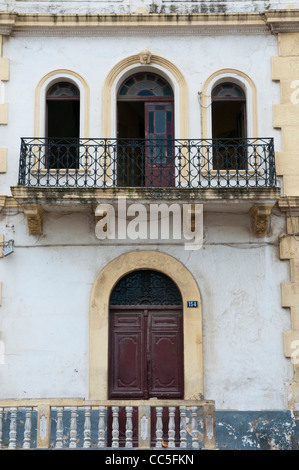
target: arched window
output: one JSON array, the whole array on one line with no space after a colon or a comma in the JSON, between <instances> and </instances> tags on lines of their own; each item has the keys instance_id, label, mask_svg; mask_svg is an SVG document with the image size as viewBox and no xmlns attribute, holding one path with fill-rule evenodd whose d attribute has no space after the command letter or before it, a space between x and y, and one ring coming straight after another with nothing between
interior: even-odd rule
<instances>
[{"instance_id":1,"label":"arched window","mask_svg":"<svg viewBox=\"0 0 299 470\"><path fill-rule=\"evenodd\" d=\"M125 79L118 89L117 100L117 106L118 120L117 133L119 141L118 168L118 186L174 186L174 164L173 147L174 129L173 90L167 81L159 75L148 72L136 74Z\"/></svg>"},{"instance_id":2,"label":"arched window","mask_svg":"<svg viewBox=\"0 0 299 470\"><path fill-rule=\"evenodd\" d=\"M245 169L246 164L244 142L246 138L246 98L243 89L235 83L225 82L215 86L212 91L212 139L219 139L214 141L213 167L219 169Z\"/></svg>"},{"instance_id":3,"label":"arched window","mask_svg":"<svg viewBox=\"0 0 299 470\"><path fill-rule=\"evenodd\" d=\"M73 84L69 82L57 82L49 88L46 97L46 136L48 139L49 145L47 159L47 167L56 169L67 168L78 168L78 143L80 128L80 93L77 87Z\"/></svg>"}]
</instances>

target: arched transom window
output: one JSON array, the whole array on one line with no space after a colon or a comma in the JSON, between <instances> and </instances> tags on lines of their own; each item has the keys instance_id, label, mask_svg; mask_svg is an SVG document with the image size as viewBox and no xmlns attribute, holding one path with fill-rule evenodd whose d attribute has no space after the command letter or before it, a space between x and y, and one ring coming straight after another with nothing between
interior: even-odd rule
<instances>
[{"instance_id":1,"label":"arched transom window","mask_svg":"<svg viewBox=\"0 0 299 470\"><path fill-rule=\"evenodd\" d=\"M119 90L119 98L124 97L173 97L173 92L170 86L164 79L157 75L152 73L144 73L135 75L127 79L121 86Z\"/></svg>"}]
</instances>

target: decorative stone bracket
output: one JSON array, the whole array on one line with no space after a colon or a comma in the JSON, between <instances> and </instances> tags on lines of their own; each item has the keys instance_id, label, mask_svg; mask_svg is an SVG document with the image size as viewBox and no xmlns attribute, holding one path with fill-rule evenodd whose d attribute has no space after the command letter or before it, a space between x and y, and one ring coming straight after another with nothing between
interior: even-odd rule
<instances>
[{"instance_id":1,"label":"decorative stone bracket","mask_svg":"<svg viewBox=\"0 0 299 470\"><path fill-rule=\"evenodd\" d=\"M274 205L273 203L265 203L267 204L255 205L251 208L249 212L252 217L252 222L254 234L257 236L262 237L267 235L269 226L269 220L271 213L272 209Z\"/></svg>"},{"instance_id":2,"label":"decorative stone bracket","mask_svg":"<svg viewBox=\"0 0 299 470\"><path fill-rule=\"evenodd\" d=\"M42 234L43 226L43 209L40 205L34 204L32 205L25 205L24 208L24 214L26 215L27 219L27 223L30 235L40 235Z\"/></svg>"}]
</instances>

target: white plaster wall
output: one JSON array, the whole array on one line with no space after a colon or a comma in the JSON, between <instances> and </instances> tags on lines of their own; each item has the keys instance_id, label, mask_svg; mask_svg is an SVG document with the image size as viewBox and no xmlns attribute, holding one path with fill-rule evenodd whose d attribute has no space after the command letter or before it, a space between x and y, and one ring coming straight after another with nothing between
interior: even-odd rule
<instances>
[{"instance_id":1,"label":"white plaster wall","mask_svg":"<svg viewBox=\"0 0 299 470\"><path fill-rule=\"evenodd\" d=\"M0 398L59 397L88 397L89 301L92 285L100 271L110 260L133 249L159 249L181 260L197 280L202 295L205 398L216 400L217 409L261 410L260 409L285 409L285 383L292 380L292 364L283 354L283 332L290 329L290 311L281 307L280 284L289 280L289 263L280 261L277 238L283 231L283 219L278 213L272 217L271 234L261 242L252 236L249 215L208 213L204 217L205 235L203 249L191 252L176 246L119 246L109 247L95 238L93 217L86 214L46 214L44 220L44 234L40 236L29 236L23 214L3 218L1 228L7 238L15 239L15 253L0 260L0 278L3 283L2 305L0 309L0 333L5 346L4 364L0 365Z\"/></svg>"},{"instance_id":2,"label":"white plaster wall","mask_svg":"<svg viewBox=\"0 0 299 470\"><path fill-rule=\"evenodd\" d=\"M24 214L0 215L0 233L15 240L15 254L0 260L0 279L3 284L2 304L0 308L0 339L5 345L5 361L0 366L0 398L57 397L88 397L88 320L89 298L93 282L100 271L110 260L130 250L133 246L104 246L95 238L93 215L68 213L46 214L44 218L44 235L37 237L28 235ZM203 310L205 388L206 398L216 400L217 409L281 409L285 407L284 384L292 379L292 364L283 355L283 332L290 329L289 310L281 308L280 283L289 281L289 263L279 260L277 236L283 232L283 218L277 214L272 217L271 236L261 242L252 236L249 217L245 214L205 214L205 246L197 252L184 251L183 247L165 246L141 248L158 248L182 261L196 278L202 294ZM1 194L10 195L10 186L17 185L20 137L34 137L34 95L37 84L47 73L60 68L70 69L82 75L90 87L90 136L101 137L102 86L108 73L117 62L148 47L153 53L169 59L182 71L188 84L189 96L189 131L192 138L201 138L200 109L197 95L209 75L221 68L236 68L249 75L257 87L258 101L258 137L275 137L276 151L280 146L280 133L272 128L272 103L279 103L279 85L271 80L271 57L277 55L277 38L271 35L248 36L180 37L179 42L175 36L151 37L95 37L23 37L17 35L3 41L3 56L10 58L10 80L2 84L3 100L9 103L8 126L0 126L0 146L8 148L7 173L0 176Z\"/></svg>"},{"instance_id":3,"label":"white plaster wall","mask_svg":"<svg viewBox=\"0 0 299 470\"><path fill-rule=\"evenodd\" d=\"M269 34L264 35L216 36L180 37L179 41L175 36L155 37L127 37L125 41L120 37L27 37L15 36L4 40L3 56L10 58L10 80L2 84L4 101L8 103L8 126L0 126L0 137L1 147L8 147L7 164L7 174L1 180L2 193L8 194L11 186L17 184L18 174L18 165L21 137L34 137L34 119L35 89L42 78L48 73L58 69L69 69L81 75L86 81L90 89L90 137L102 137L102 90L105 79L110 70L121 60L146 48L155 54L165 58L174 63L183 74L188 85L189 101L189 138L201 138L201 109L197 93L202 91L203 84L212 73L224 68L236 69L248 75L253 81L257 89L258 121L258 134L247 137L275 137L275 150L280 150L280 131L273 128L272 104L280 102L280 88L278 83L271 80L271 57L277 55L277 37ZM44 135L42 129L40 137Z\"/></svg>"}]
</instances>

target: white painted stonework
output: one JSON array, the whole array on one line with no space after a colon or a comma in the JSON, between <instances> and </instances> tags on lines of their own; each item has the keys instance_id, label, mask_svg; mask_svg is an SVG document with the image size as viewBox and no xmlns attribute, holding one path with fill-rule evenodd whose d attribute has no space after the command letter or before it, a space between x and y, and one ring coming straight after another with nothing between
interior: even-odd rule
<instances>
[{"instance_id":1,"label":"white painted stonework","mask_svg":"<svg viewBox=\"0 0 299 470\"><path fill-rule=\"evenodd\" d=\"M221 208L204 208L204 239L202 249L191 252L171 243L116 243L98 240L95 235L95 219L91 210L55 209L48 208L43 217L43 234L29 236L27 221L22 209L4 209L0 215L0 231L5 240L14 239L14 254L0 260L0 280L2 284L2 297L0 309L0 398L47 398L80 397L88 399L89 388L89 304L92 286L100 272L108 263L122 254L134 250L158 250L173 256L184 264L197 281L202 297L204 377L204 398L214 400L218 410L280 410L286 407L285 385L293 379L293 366L283 351L283 332L291 330L289 310L281 304L281 284L290 280L289 263L279 259L279 237L285 234L285 216L275 207L270 218L269 234L261 239L254 235L248 205L239 210L236 204L223 202ZM188 93L189 138L202 138L203 107L200 97L207 79L216 72L225 69L241 72L254 83L257 97L257 122L252 108L248 115L248 129L257 128L257 137L274 137L276 151L281 150L281 132L273 126L272 106L280 101L280 86L272 79L271 58L278 55L278 37L260 28L243 33L222 32L215 35L195 34L187 31L178 36L165 28L147 35L142 28L124 38L122 32L106 33L83 30L80 34L48 33L43 36L33 27L32 32L21 30L3 37L3 57L10 58L10 80L1 82L0 101L9 105L8 124L0 126L0 146L7 149L7 172L0 176L1 195L11 196L11 187L17 185L21 137L43 137L45 125L44 107L46 86L37 94L38 86L47 75L56 72L55 77L65 78L69 70L84 79L90 93L89 136L102 138L103 85L108 74L116 64L144 49L175 64L186 80ZM225 1L221 2L145 1L66 1L60 2L0 1L0 10L7 12L30 13L104 13L131 14L139 11L156 13L263 12L269 2ZM142 69L165 73L177 91L179 87L172 75L159 65L152 64ZM111 100L111 138L116 136L116 97ZM117 81L141 69L138 63L119 73ZM271 1L271 9L287 8L287 1ZM176 138L182 137L176 118ZM179 116L179 102L177 97L175 117ZM35 110L37 96L41 107ZM38 126L39 136L33 135Z\"/></svg>"}]
</instances>

